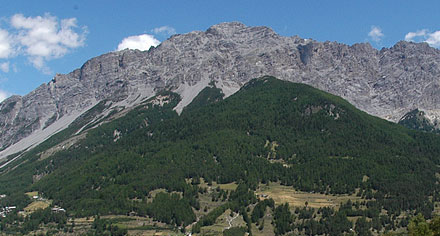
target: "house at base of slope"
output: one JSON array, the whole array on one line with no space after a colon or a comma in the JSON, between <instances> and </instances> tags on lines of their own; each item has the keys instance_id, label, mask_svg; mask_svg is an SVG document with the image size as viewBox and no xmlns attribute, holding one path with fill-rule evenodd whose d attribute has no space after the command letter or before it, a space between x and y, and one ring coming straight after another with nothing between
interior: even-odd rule
<instances>
[{"instance_id":1,"label":"house at base of slope","mask_svg":"<svg viewBox=\"0 0 440 236\"><path fill-rule=\"evenodd\" d=\"M7 216L7 214L17 209L17 207L15 206L6 206L8 207L1 208L0 211L0 217L4 217L3 218Z\"/></svg>"},{"instance_id":2,"label":"house at base of slope","mask_svg":"<svg viewBox=\"0 0 440 236\"><path fill-rule=\"evenodd\" d=\"M58 207L53 207L51 210L54 212L61 213L62 212L66 212L66 210L62 208Z\"/></svg>"}]
</instances>

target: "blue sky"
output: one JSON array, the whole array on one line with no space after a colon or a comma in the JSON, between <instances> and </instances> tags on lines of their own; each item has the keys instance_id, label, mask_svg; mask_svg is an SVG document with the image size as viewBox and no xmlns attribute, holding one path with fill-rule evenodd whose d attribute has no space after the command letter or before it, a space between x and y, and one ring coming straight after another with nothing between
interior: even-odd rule
<instances>
[{"instance_id":1,"label":"blue sky","mask_svg":"<svg viewBox=\"0 0 440 236\"><path fill-rule=\"evenodd\" d=\"M250 26L269 26L282 36L289 36L297 35L304 38L310 38L320 41L336 41L351 45L355 43L368 42L378 49L391 46L401 40L410 40L418 42L426 41L434 47L440 47L440 1L408 1L404 0L352 1L313 1L270 1L228 0L218 1L202 0L192 1L188 0L162 1L98 0L44 1L15 0L2 2L0 6L0 100L13 94L25 95L43 83L49 82L56 73L67 73L79 67L90 58L125 47L144 49L159 43L175 33L185 33L195 30L205 30L214 24L230 21L239 21Z\"/></svg>"}]
</instances>

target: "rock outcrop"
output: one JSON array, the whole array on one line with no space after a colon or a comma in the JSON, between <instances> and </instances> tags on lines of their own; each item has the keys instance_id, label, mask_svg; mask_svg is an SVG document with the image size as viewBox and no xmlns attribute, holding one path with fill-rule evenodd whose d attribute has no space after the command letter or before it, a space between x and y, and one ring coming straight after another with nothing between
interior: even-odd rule
<instances>
[{"instance_id":1,"label":"rock outcrop","mask_svg":"<svg viewBox=\"0 0 440 236\"><path fill-rule=\"evenodd\" d=\"M407 112L417 109L425 111L431 119L437 119L440 112L440 51L429 46L425 43L399 42L394 47L377 50L367 43L355 44L351 46L335 42L322 42L296 37L283 37L266 27L248 27L240 23L233 22L214 25L204 32L197 31L173 36L156 47L147 51L127 50L109 53L89 60L79 69L65 75L58 74L49 83L44 84L24 97L14 96L0 104L0 151L0 158L17 151L22 150L44 140L55 132L64 128L78 116L100 101L109 99L119 106L126 107L133 106L160 90L167 89L175 91L182 95L182 101L177 108L178 112L193 99L204 87L213 81L228 96L237 91L241 85L253 78L267 75L271 75L284 80L305 83L343 97L360 109L377 116L396 122Z\"/></svg>"}]
</instances>

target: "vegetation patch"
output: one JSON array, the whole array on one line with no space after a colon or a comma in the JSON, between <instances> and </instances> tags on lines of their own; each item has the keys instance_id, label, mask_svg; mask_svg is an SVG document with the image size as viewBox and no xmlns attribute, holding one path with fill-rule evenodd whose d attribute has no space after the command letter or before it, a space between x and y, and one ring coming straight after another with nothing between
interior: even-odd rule
<instances>
[{"instance_id":1,"label":"vegetation patch","mask_svg":"<svg viewBox=\"0 0 440 236\"><path fill-rule=\"evenodd\" d=\"M308 206L314 208L328 207L337 208L343 203L349 200L354 201L358 201L362 200L361 198L356 196L345 194L341 194L333 195L317 193L305 192L296 190L291 186L285 186L278 183L271 182L267 184L261 184L255 192L260 199L261 200L271 198L275 201L276 205L280 205L288 202L291 207L301 207Z\"/></svg>"},{"instance_id":2,"label":"vegetation patch","mask_svg":"<svg viewBox=\"0 0 440 236\"><path fill-rule=\"evenodd\" d=\"M31 192L24 193L29 197L32 198L36 196L38 196L38 191L33 191Z\"/></svg>"},{"instance_id":3,"label":"vegetation patch","mask_svg":"<svg viewBox=\"0 0 440 236\"><path fill-rule=\"evenodd\" d=\"M256 222L252 224L252 234L256 236L271 236L275 235L273 223L273 210L268 208L265 212L263 217Z\"/></svg>"},{"instance_id":4,"label":"vegetation patch","mask_svg":"<svg viewBox=\"0 0 440 236\"><path fill-rule=\"evenodd\" d=\"M45 209L49 207L51 205L51 201L47 200L38 200L29 204L28 206L24 208L25 214L30 214L36 211L37 210L41 209Z\"/></svg>"},{"instance_id":5,"label":"vegetation patch","mask_svg":"<svg viewBox=\"0 0 440 236\"><path fill-rule=\"evenodd\" d=\"M213 225L207 226L201 228L201 235L222 235L222 233L226 230L236 227L243 228L241 227L246 227L246 223L243 219L243 217L239 214L233 212L229 209L219 216Z\"/></svg>"},{"instance_id":6,"label":"vegetation patch","mask_svg":"<svg viewBox=\"0 0 440 236\"><path fill-rule=\"evenodd\" d=\"M258 224L262 225L266 212L272 212L275 233L298 232L309 235L336 235L349 233L352 227L360 233L367 228L381 233L406 227L408 220L400 217L420 212L427 218L431 218L435 203L440 200L440 189L436 175L440 170L440 139L437 135L413 131L361 112L342 99L303 84L295 84L269 77L264 77L249 82L234 95L214 103L201 103L178 115L173 109L179 101L178 95L169 92L170 102L161 104L143 104L119 118L88 131L87 136L66 150L59 151L42 161L38 154L63 141L77 131L73 125L24 155L21 165L0 175L0 189L8 196L1 200L2 206L16 206L20 210L27 206L29 199L24 192L39 191L75 217L106 215L132 215L147 216L176 228L190 226L196 232L216 224L217 218L229 210L239 214L246 223L246 232L251 233L254 223L250 219L254 209L258 209L256 195L263 199L272 197L277 204L258 216ZM92 230L99 235L124 231L118 223L97 222ZM115 129L120 132L116 143L114 134ZM10 222L22 222L26 219L10 219ZM34 181L33 176L43 176L39 181ZM329 115L328 108L337 116ZM281 162L267 160L273 157Z\"/></svg>"},{"instance_id":7,"label":"vegetation patch","mask_svg":"<svg viewBox=\"0 0 440 236\"><path fill-rule=\"evenodd\" d=\"M220 184L215 181L213 181L209 183L205 182L205 180L203 179L200 180L200 184L199 186L203 188L214 189L219 188L223 190L229 191L233 191L237 189L238 184L234 182L228 183Z\"/></svg>"}]
</instances>

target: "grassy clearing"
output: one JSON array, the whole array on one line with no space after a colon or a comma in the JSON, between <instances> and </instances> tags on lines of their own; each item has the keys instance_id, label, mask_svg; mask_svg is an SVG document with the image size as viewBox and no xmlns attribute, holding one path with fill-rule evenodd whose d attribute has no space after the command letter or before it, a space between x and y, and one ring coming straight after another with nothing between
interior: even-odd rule
<instances>
[{"instance_id":1,"label":"grassy clearing","mask_svg":"<svg viewBox=\"0 0 440 236\"><path fill-rule=\"evenodd\" d=\"M153 198L159 193L165 193L169 192L165 189L161 189L163 188L159 189L157 189L150 191L149 196L149 197Z\"/></svg>"},{"instance_id":2,"label":"grassy clearing","mask_svg":"<svg viewBox=\"0 0 440 236\"><path fill-rule=\"evenodd\" d=\"M222 184L217 184L216 182L212 182L212 185L209 186L202 178L199 185L199 187L207 189L207 193L199 194L200 211L195 211L196 216L199 218L202 216L207 214L212 210L220 206L221 205L225 204L225 201L218 199L218 201L213 201L212 198L213 195L218 196L217 188L219 187L221 189L225 191L232 191L236 189L238 184L234 183ZM186 181L191 182L191 178ZM206 207L206 211L205 213L205 209Z\"/></svg>"},{"instance_id":3,"label":"grassy clearing","mask_svg":"<svg viewBox=\"0 0 440 236\"><path fill-rule=\"evenodd\" d=\"M221 189L231 191L235 191L238 185L234 182L235 183L222 184L218 184L214 182L213 181L213 186L215 187L219 186Z\"/></svg>"},{"instance_id":4,"label":"grassy clearing","mask_svg":"<svg viewBox=\"0 0 440 236\"><path fill-rule=\"evenodd\" d=\"M152 235L150 236L157 235L184 235L180 233L175 231L174 231L172 227L163 223L158 222L149 217L130 216L118 215L111 215L107 216L104 216L100 219L105 219L110 221L112 225L122 229L128 229L128 235ZM82 222L88 222L93 223L93 219L86 220L83 217Z\"/></svg>"},{"instance_id":5,"label":"grassy clearing","mask_svg":"<svg viewBox=\"0 0 440 236\"><path fill-rule=\"evenodd\" d=\"M160 232L156 230L129 230L127 235L134 236L163 236L181 236L185 235L185 234L172 231L160 231Z\"/></svg>"},{"instance_id":6,"label":"grassy clearing","mask_svg":"<svg viewBox=\"0 0 440 236\"><path fill-rule=\"evenodd\" d=\"M225 184L218 184L214 181L213 181L211 186L208 185L204 180L203 178L202 180L201 178L199 187L215 189L215 188L219 187L224 190L233 191L235 191L238 185L234 182Z\"/></svg>"},{"instance_id":7,"label":"grassy clearing","mask_svg":"<svg viewBox=\"0 0 440 236\"><path fill-rule=\"evenodd\" d=\"M24 208L25 215L31 214L32 213L39 209L45 209L51 205L52 204L52 200L38 200L34 199L34 197L38 197L39 195L38 191L32 191L34 192L29 192L25 193L29 198L33 199L33 202L32 202L27 206Z\"/></svg>"},{"instance_id":8,"label":"grassy clearing","mask_svg":"<svg viewBox=\"0 0 440 236\"><path fill-rule=\"evenodd\" d=\"M199 218L204 215L205 215L211 211L212 210L226 203L220 200L216 202L214 201L213 203L212 198L210 193L206 193L204 194L200 194L199 196L200 210L198 211L194 211L197 217ZM204 210L206 206L207 211L205 212Z\"/></svg>"},{"instance_id":9,"label":"grassy clearing","mask_svg":"<svg viewBox=\"0 0 440 236\"><path fill-rule=\"evenodd\" d=\"M166 189L160 188L161 189L157 189L150 191L150 192L147 198L147 203L151 203L158 193L164 193L175 194L179 194L181 198L182 196L183 198L183 193L181 192L172 191L172 192L167 191ZM142 201L139 199L132 199L136 201Z\"/></svg>"},{"instance_id":10,"label":"grassy clearing","mask_svg":"<svg viewBox=\"0 0 440 236\"><path fill-rule=\"evenodd\" d=\"M34 196L38 196L38 191L32 191L34 192L29 192L25 193L29 198L33 198Z\"/></svg>"},{"instance_id":11,"label":"grassy clearing","mask_svg":"<svg viewBox=\"0 0 440 236\"><path fill-rule=\"evenodd\" d=\"M283 186L278 183L270 183L267 185L260 185L256 192L257 195L262 199L261 195L267 195L267 197L273 199L277 205L285 203L289 203L290 207L301 207L305 206L306 201L309 207L315 208L326 207L332 207L337 209L341 204L349 200L354 201L359 201L362 199L359 197L344 194L342 195L328 195L317 193L311 193L298 191L294 189L290 186Z\"/></svg>"},{"instance_id":12,"label":"grassy clearing","mask_svg":"<svg viewBox=\"0 0 440 236\"><path fill-rule=\"evenodd\" d=\"M263 229L261 230L259 230L259 226L257 226L254 222L252 225L252 234L255 236L273 236L275 235L273 226L271 223L273 219L273 213L271 209L268 208L267 207L265 216L261 219L260 218L259 224L263 223L264 225Z\"/></svg>"},{"instance_id":13,"label":"grassy clearing","mask_svg":"<svg viewBox=\"0 0 440 236\"><path fill-rule=\"evenodd\" d=\"M94 217L84 217L82 218L74 218L73 220L76 226L77 225L89 225L93 224L94 220Z\"/></svg>"},{"instance_id":14,"label":"grassy clearing","mask_svg":"<svg viewBox=\"0 0 440 236\"><path fill-rule=\"evenodd\" d=\"M51 201L46 200L44 201L35 201L31 203L26 207L25 206L24 211L28 214L30 214L34 212L39 209L45 209L51 205Z\"/></svg>"},{"instance_id":15,"label":"grassy clearing","mask_svg":"<svg viewBox=\"0 0 440 236\"><path fill-rule=\"evenodd\" d=\"M231 211L232 210L228 209L223 214L218 217L215 224L214 225L202 227L200 235L223 235L223 231L231 227L246 227L246 223L244 221L242 216L235 213L234 212L234 216L231 217Z\"/></svg>"}]
</instances>

